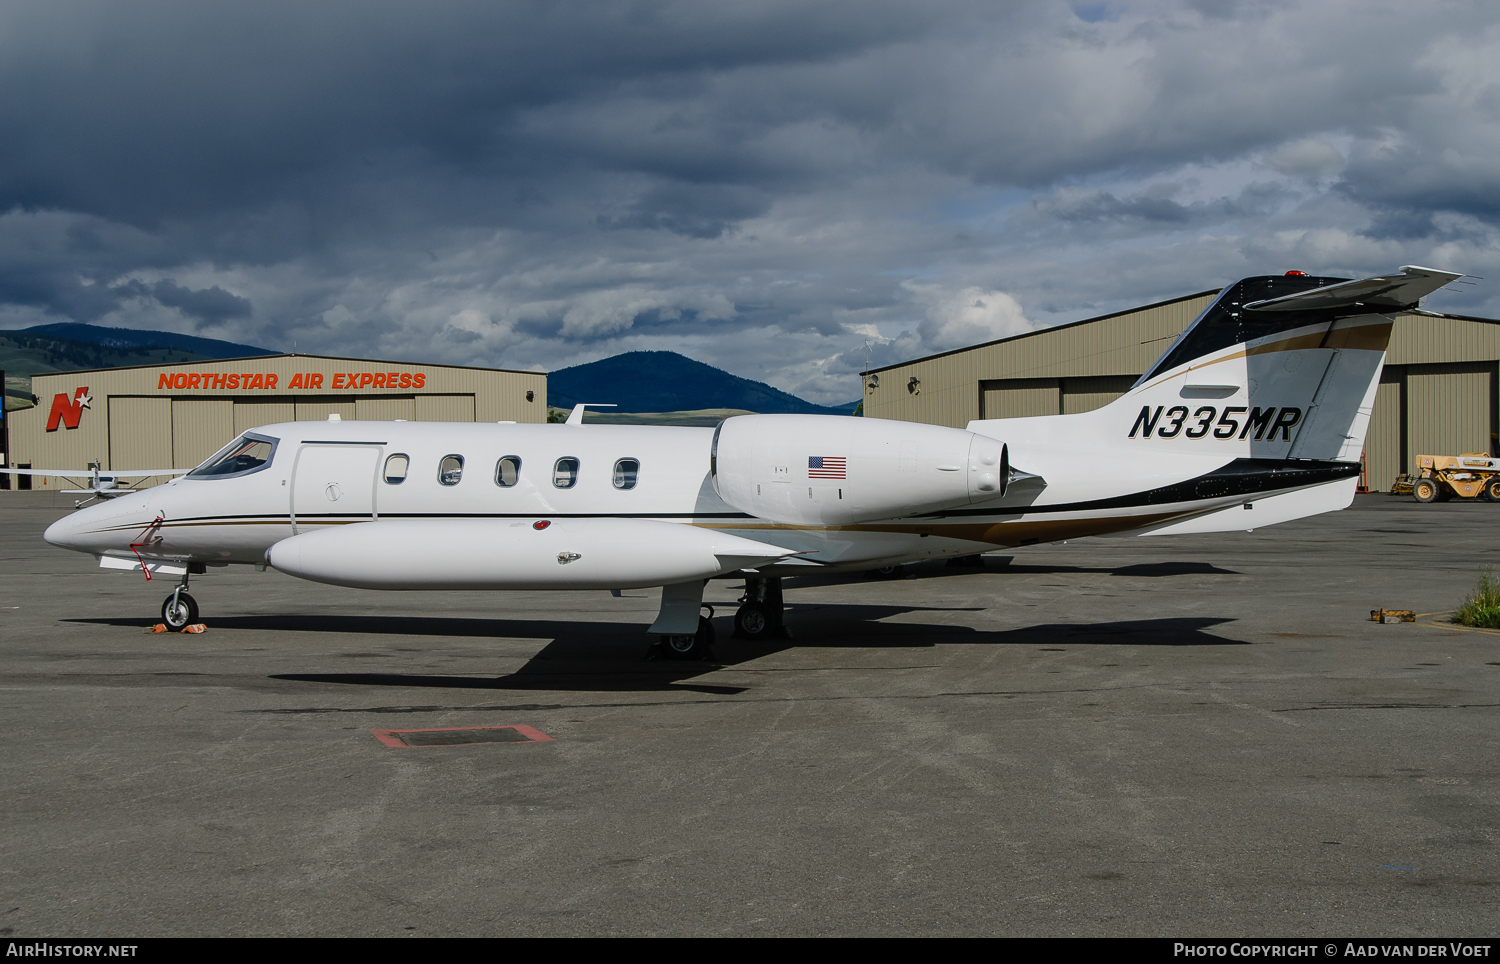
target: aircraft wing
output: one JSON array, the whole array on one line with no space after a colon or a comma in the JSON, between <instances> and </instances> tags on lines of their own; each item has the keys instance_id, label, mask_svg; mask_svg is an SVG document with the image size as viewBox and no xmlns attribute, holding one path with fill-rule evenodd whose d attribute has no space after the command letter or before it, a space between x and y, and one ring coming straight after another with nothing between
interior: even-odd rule
<instances>
[{"instance_id":1,"label":"aircraft wing","mask_svg":"<svg viewBox=\"0 0 1500 964\"><path fill-rule=\"evenodd\" d=\"M1401 310L1415 307L1422 298L1463 275L1456 273L1409 265L1401 268L1401 273L1352 281L1309 290L1277 298L1253 302L1244 305L1245 311L1264 312L1323 309L1362 306L1380 311Z\"/></svg>"},{"instance_id":2,"label":"aircraft wing","mask_svg":"<svg viewBox=\"0 0 1500 964\"><path fill-rule=\"evenodd\" d=\"M75 477L92 478L96 471L92 469L22 469L6 467L0 467L0 474L10 474L40 476ZM98 475L107 478L142 478L156 476L181 475L193 470L189 468L175 468L171 469L135 470L98 470Z\"/></svg>"}]
</instances>

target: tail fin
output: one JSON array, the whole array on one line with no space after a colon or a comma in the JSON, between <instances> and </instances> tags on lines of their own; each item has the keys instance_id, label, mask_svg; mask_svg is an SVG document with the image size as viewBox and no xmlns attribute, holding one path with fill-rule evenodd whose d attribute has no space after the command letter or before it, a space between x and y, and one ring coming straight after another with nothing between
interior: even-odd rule
<instances>
[{"instance_id":1,"label":"tail fin","mask_svg":"<svg viewBox=\"0 0 1500 964\"><path fill-rule=\"evenodd\" d=\"M1363 444L1396 311L1414 308L1422 297L1461 275L1408 265L1397 274L1354 281L1298 275L1252 277L1227 287L1130 391L1095 414L1111 422L1127 445L1239 457L1357 461Z\"/></svg>"}]
</instances>

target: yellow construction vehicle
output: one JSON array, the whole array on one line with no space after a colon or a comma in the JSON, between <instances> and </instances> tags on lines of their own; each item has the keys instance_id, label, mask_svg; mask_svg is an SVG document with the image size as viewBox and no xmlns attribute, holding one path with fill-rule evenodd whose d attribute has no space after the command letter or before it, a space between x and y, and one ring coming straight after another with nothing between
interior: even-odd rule
<instances>
[{"instance_id":1,"label":"yellow construction vehicle","mask_svg":"<svg viewBox=\"0 0 1500 964\"><path fill-rule=\"evenodd\" d=\"M1467 498L1482 498L1492 502L1500 502L1500 460L1485 453L1465 453L1455 456L1417 455L1419 475L1411 479L1399 478L1392 490L1396 494L1409 490L1415 500L1422 503L1447 500L1454 497Z\"/></svg>"}]
</instances>

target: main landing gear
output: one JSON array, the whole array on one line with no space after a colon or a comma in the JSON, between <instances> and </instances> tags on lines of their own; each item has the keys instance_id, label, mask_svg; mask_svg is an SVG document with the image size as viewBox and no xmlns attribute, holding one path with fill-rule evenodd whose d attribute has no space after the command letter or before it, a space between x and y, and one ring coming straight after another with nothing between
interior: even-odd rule
<instances>
[{"instance_id":1,"label":"main landing gear","mask_svg":"<svg viewBox=\"0 0 1500 964\"><path fill-rule=\"evenodd\" d=\"M712 624L714 607L701 602L705 581L663 586L662 608L657 620L648 631L658 635L660 641L651 647L647 657L675 660L712 660L712 647L715 641L715 630ZM735 636L751 640L762 640L789 635L783 624L784 609L780 577L747 576L746 590L734 618ZM696 632L688 634L681 631L696 625ZM701 609L707 609L708 616L701 615Z\"/></svg>"},{"instance_id":2,"label":"main landing gear","mask_svg":"<svg viewBox=\"0 0 1500 964\"><path fill-rule=\"evenodd\" d=\"M189 584L189 575L194 572L200 573L204 571L200 564L190 564L179 585L163 602L161 610L162 621L171 631L179 631L199 620L199 608L197 602L187 591Z\"/></svg>"},{"instance_id":3,"label":"main landing gear","mask_svg":"<svg viewBox=\"0 0 1500 964\"><path fill-rule=\"evenodd\" d=\"M784 604L780 577L756 576L746 576L746 594L739 600L742 604L734 616L735 637L753 640L766 640L785 633L784 624Z\"/></svg>"},{"instance_id":4,"label":"main landing gear","mask_svg":"<svg viewBox=\"0 0 1500 964\"><path fill-rule=\"evenodd\" d=\"M710 619L713 611L709 606L710 617L699 616L698 630L695 634L662 635L660 642L660 652L667 660L712 660L712 648L716 635Z\"/></svg>"}]
</instances>

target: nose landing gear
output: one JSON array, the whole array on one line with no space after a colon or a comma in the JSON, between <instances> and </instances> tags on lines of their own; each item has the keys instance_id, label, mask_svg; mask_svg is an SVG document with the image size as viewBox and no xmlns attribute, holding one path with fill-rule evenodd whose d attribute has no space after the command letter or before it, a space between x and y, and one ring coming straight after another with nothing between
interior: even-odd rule
<instances>
[{"instance_id":1,"label":"nose landing gear","mask_svg":"<svg viewBox=\"0 0 1500 964\"><path fill-rule=\"evenodd\" d=\"M172 593L163 602L161 612L163 622L170 630L179 631L197 621L199 616L199 608L195 599L186 591L189 584L189 573L184 573L181 582Z\"/></svg>"}]
</instances>

